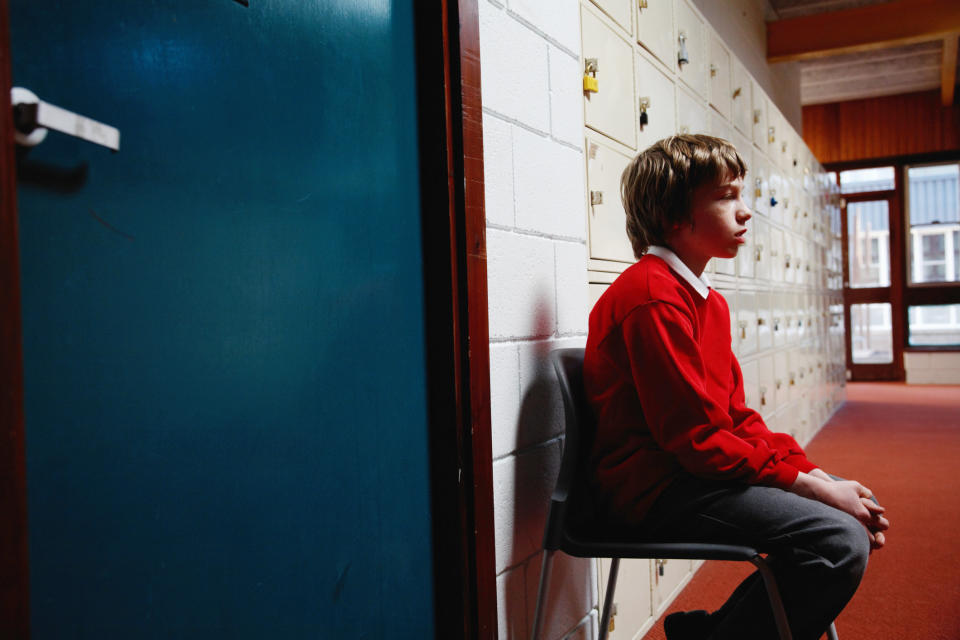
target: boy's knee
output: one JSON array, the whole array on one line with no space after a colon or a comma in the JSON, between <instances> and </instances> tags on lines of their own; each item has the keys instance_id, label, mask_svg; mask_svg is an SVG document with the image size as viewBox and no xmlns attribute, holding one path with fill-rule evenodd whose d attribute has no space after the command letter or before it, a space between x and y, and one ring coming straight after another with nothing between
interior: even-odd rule
<instances>
[{"instance_id":1,"label":"boy's knee","mask_svg":"<svg viewBox=\"0 0 960 640\"><path fill-rule=\"evenodd\" d=\"M836 532L831 542L835 556L834 565L841 570L854 582L858 584L865 571L870 551L870 542L868 534L863 525L854 518L842 513L844 517L837 523Z\"/></svg>"}]
</instances>

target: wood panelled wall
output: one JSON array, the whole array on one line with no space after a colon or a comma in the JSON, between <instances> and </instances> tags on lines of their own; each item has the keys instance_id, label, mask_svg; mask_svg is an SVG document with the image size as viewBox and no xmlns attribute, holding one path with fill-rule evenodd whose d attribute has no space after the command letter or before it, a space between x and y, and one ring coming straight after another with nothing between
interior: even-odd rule
<instances>
[{"instance_id":1,"label":"wood panelled wall","mask_svg":"<svg viewBox=\"0 0 960 640\"><path fill-rule=\"evenodd\" d=\"M819 161L825 164L960 150L960 105L955 101L952 107L941 107L940 89L929 91L803 107L803 138Z\"/></svg>"}]
</instances>

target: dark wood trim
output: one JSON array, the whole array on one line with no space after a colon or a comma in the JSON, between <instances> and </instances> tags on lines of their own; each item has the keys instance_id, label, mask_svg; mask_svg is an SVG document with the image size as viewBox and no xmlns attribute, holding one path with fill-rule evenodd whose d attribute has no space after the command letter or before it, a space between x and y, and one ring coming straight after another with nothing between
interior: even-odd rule
<instances>
[{"instance_id":1,"label":"dark wood trim","mask_svg":"<svg viewBox=\"0 0 960 640\"><path fill-rule=\"evenodd\" d=\"M29 573L24 419L23 404L23 366L21 326L19 248L16 200L16 176L13 134L12 111L9 99L12 82L10 61L9 12L7 0L0 0L0 240L0 423L4 427L0 445L0 517L3 523L0 531L0 638L24 639L29 637Z\"/></svg>"},{"instance_id":2,"label":"dark wood trim","mask_svg":"<svg viewBox=\"0 0 960 640\"><path fill-rule=\"evenodd\" d=\"M960 352L960 345L947 345L943 346L907 346L905 349L906 352L931 352L935 353L944 352L951 353Z\"/></svg>"},{"instance_id":3,"label":"dark wood trim","mask_svg":"<svg viewBox=\"0 0 960 640\"><path fill-rule=\"evenodd\" d=\"M437 638L493 639L497 634L497 625L490 406L482 125L479 60L479 25L477 0L444 0L438 5L425 0L415 2L419 109L419 129L425 282L426 286L433 531L434 541L435 634Z\"/></svg>"}]
</instances>

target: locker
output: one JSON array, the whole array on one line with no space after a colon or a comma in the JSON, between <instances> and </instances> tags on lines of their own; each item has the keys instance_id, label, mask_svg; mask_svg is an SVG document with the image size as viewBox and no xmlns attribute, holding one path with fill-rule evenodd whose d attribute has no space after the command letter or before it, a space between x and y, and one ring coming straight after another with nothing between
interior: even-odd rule
<instances>
[{"instance_id":1,"label":"locker","mask_svg":"<svg viewBox=\"0 0 960 640\"><path fill-rule=\"evenodd\" d=\"M632 0L591 0L598 7L619 26L629 34L633 34L631 16L632 12L631 8L633 3Z\"/></svg>"},{"instance_id":2,"label":"locker","mask_svg":"<svg viewBox=\"0 0 960 640\"><path fill-rule=\"evenodd\" d=\"M787 357L787 374L789 394L789 402L794 404L799 398L799 387L804 368L802 362L802 357L798 349L791 349L786 353Z\"/></svg>"},{"instance_id":3,"label":"locker","mask_svg":"<svg viewBox=\"0 0 960 640\"><path fill-rule=\"evenodd\" d=\"M682 86L677 86L677 133L709 133L706 107L702 99L695 96Z\"/></svg>"},{"instance_id":4,"label":"locker","mask_svg":"<svg viewBox=\"0 0 960 640\"><path fill-rule=\"evenodd\" d=\"M708 84L708 60L709 44L706 38L706 30L703 23L696 12L686 0L677 0L674 4L677 30L676 49L676 54L673 61L673 67L681 81L691 88L699 97L706 101L709 97Z\"/></svg>"},{"instance_id":5,"label":"locker","mask_svg":"<svg viewBox=\"0 0 960 640\"><path fill-rule=\"evenodd\" d=\"M590 283L589 286L589 290L590 308L593 308L603 293L610 284Z\"/></svg>"},{"instance_id":6,"label":"locker","mask_svg":"<svg viewBox=\"0 0 960 640\"><path fill-rule=\"evenodd\" d=\"M740 289L738 293L737 308L737 338L739 342L739 355L744 357L756 353L758 344L758 327L757 323L758 315L758 296L756 291Z\"/></svg>"},{"instance_id":7,"label":"locker","mask_svg":"<svg viewBox=\"0 0 960 640\"><path fill-rule=\"evenodd\" d=\"M783 281L789 284L795 283L796 279L796 253L794 245L793 235L788 231L783 231L782 236L783 258L782 262L784 270L783 273Z\"/></svg>"},{"instance_id":8,"label":"locker","mask_svg":"<svg viewBox=\"0 0 960 640\"><path fill-rule=\"evenodd\" d=\"M727 119L713 109L708 109L709 133L711 135L728 141L733 143L734 130Z\"/></svg>"},{"instance_id":9,"label":"locker","mask_svg":"<svg viewBox=\"0 0 960 640\"><path fill-rule=\"evenodd\" d=\"M792 291L783 291L778 294L781 298L781 307L783 310L783 322L785 329L784 336L785 344L790 345L794 344L797 338L796 321L796 293Z\"/></svg>"},{"instance_id":10,"label":"locker","mask_svg":"<svg viewBox=\"0 0 960 640\"><path fill-rule=\"evenodd\" d=\"M745 137L751 138L753 129L751 107L752 85L750 77L745 67L735 56L731 56L731 97L732 101L731 112L731 119L734 125Z\"/></svg>"},{"instance_id":11,"label":"locker","mask_svg":"<svg viewBox=\"0 0 960 640\"><path fill-rule=\"evenodd\" d=\"M650 569L650 580L652 588L652 603L654 615L658 617L663 613L670 601L679 591L682 585L692 570L692 560L671 559L669 560L655 560L649 563ZM661 568L664 575L660 575Z\"/></svg>"},{"instance_id":12,"label":"locker","mask_svg":"<svg viewBox=\"0 0 960 640\"><path fill-rule=\"evenodd\" d=\"M751 78L751 108L752 130L752 141L757 148L766 153L768 144L767 143L768 134L767 129L767 101L766 96L759 84L755 80Z\"/></svg>"},{"instance_id":13,"label":"locker","mask_svg":"<svg viewBox=\"0 0 960 640\"><path fill-rule=\"evenodd\" d=\"M774 354L774 366L775 392L776 410L779 411L789 403L789 368L787 352L783 351L779 351Z\"/></svg>"},{"instance_id":14,"label":"locker","mask_svg":"<svg viewBox=\"0 0 960 640\"><path fill-rule=\"evenodd\" d=\"M776 227L769 227L770 249L768 253L770 262L770 279L776 283L784 283L783 240L783 231Z\"/></svg>"},{"instance_id":15,"label":"locker","mask_svg":"<svg viewBox=\"0 0 960 640\"><path fill-rule=\"evenodd\" d=\"M731 117L731 55L717 34L711 32L709 36L710 48L708 71L709 85L709 103L728 121Z\"/></svg>"},{"instance_id":16,"label":"locker","mask_svg":"<svg viewBox=\"0 0 960 640\"><path fill-rule=\"evenodd\" d=\"M590 253L592 259L617 261L631 263L635 261L630 243L625 232L626 218L620 198L620 176L631 158L605 144L587 138L587 177L589 196L588 204L589 210L588 221Z\"/></svg>"},{"instance_id":17,"label":"locker","mask_svg":"<svg viewBox=\"0 0 960 640\"><path fill-rule=\"evenodd\" d=\"M755 276L758 279L766 280L770 279L770 250L769 225L765 219L759 215L755 215L752 220L748 224L752 223L754 232L754 244L752 253L754 262Z\"/></svg>"},{"instance_id":18,"label":"locker","mask_svg":"<svg viewBox=\"0 0 960 640\"><path fill-rule=\"evenodd\" d=\"M716 290L726 301L728 306L730 317L730 326L731 344L735 354L739 355L737 351L738 342L736 329L737 323L737 298L736 289L728 287L716 286Z\"/></svg>"},{"instance_id":19,"label":"locker","mask_svg":"<svg viewBox=\"0 0 960 640\"><path fill-rule=\"evenodd\" d=\"M785 319L786 312L784 308L785 301L782 292L774 290L771 294L773 330L773 344L774 348L779 348L785 345L786 328Z\"/></svg>"},{"instance_id":20,"label":"locker","mask_svg":"<svg viewBox=\"0 0 960 640\"><path fill-rule=\"evenodd\" d=\"M756 223L752 220L747 222L748 231L745 236L746 243L740 247L736 261L737 263L737 269L740 277L751 281L755 276L756 257L755 253L756 249L756 233L755 235Z\"/></svg>"},{"instance_id":21,"label":"locker","mask_svg":"<svg viewBox=\"0 0 960 640\"><path fill-rule=\"evenodd\" d=\"M752 146L747 138L734 129L729 129L731 136L726 139L733 144L746 165L747 169L747 173L744 178L743 200L750 210L754 212L754 199L755 187L753 184L756 173L756 168L754 165L754 155Z\"/></svg>"},{"instance_id":22,"label":"locker","mask_svg":"<svg viewBox=\"0 0 960 640\"><path fill-rule=\"evenodd\" d=\"M652 561L643 559L624 559L620 563L613 604L616 608L616 614L614 618L615 628L608 635L609 640L632 640L652 618L651 565ZM598 559L598 580L600 596L600 603L604 602L611 561L607 559Z\"/></svg>"},{"instance_id":23,"label":"locker","mask_svg":"<svg viewBox=\"0 0 960 640\"><path fill-rule=\"evenodd\" d=\"M584 114L586 126L602 133L631 148L636 148L636 124L634 101L634 88L633 47L584 4L581 8L582 43L585 76L589 60L595 61L598 88L596 92L584 91Z\"/></svg>"},{"instance_id":24,"label":"locker","mask_svg":"<svg viewBox=\"0 0 960 640\"><path fill-rule=\"evenodd\" d=\"M755 410L761 412L759 388L760 387L759 368L759 362L754 360L741 363L745 396L745 403L747 407Z\"/></svg>"},{"instance_id":25,"label":"locker","mask_svg":"<svg viewBox=\"0 0 960 640\"><path fill-rule=\"evenodd\" d=\"M760 291L757 295L757 340L758 350L762 351L771 349L773 346L773 317L771 296L771 292L767 291Z\"/></svg>"},{"instance_id":26,"label":"locker","mask_svg":"<svg viewBox=\"0 0 960 640\"><path fill-rule=\"evenodd\" d=\"M765 420L772 415L776 408L776 384L774 370L774 355L765 355L757 360L759 381L758 391L759 395L759 405L756 409L761 412Z\"/></svg>"},{"instance_id":27,"label":"locker","mask_svg":"<svg viewBox=\"0 0 960 640\"><path fill-rule=\"evenodd\" d=\"M669 0L648 0L645 7L640 7L638 11L637 30L639 43L669 69L674 70L677 60L677 38L674 26L674 13L673 2Z\"/></svg>"},{"instance_id":28,"label":"locker","mask_svg":"<svg viewBox=\"0 0 960 640\"><path fill-rule=\"evenodd\" d=\"M753 165L750 170L752 176L750 182L746 185L750 188L753 201L753 208L754 212L769 217L769 172L767 164L762 154L755 149L752 154L753 160Z\"/></svg>"},{"instance_id":29,"label":"locker","mask_svg":"<svg viewBox=\"0 0 960 640\"><path fill-rule=\"evenodd\" d=\"M638 95L638 114L645 111L647 115L647 125L638 124L638 149L645 149L655 142L671 135L676 131L675 86L673 81L645 51L638 51L636 58L636 68L637 74L636 83Z\"/></svg>"},{"instance_id":30,"label":"locker","mask_svg":"<svg viewBox=\"0 0 960 640\"><path fill-rule=\"evenodd\" d=\"M780 146L781 140L784 140L783 120L779 110L769 96L764 95L764 99L766 103L767 131L766 145L760 148L765 150L766 154L775 167L782 172Z\"/></svg>"},{"instance_id":31,"label":"locker","mask_svg":"<svg viewBox=\"0 0 960 640\"><path fill-rule=\"evenodd\" d=\"M765 168L767 172L767 186L765 194L765 203L768 215L772 221L778 224L784 224L783 204L784 192L782 175L777 167L769 162L765 162Z\"/></svg>"},{"instance_id":32,"label":"locker","mask_svg":"<svg viewBox=\"0 0 960 640\"><path fill-rule=\"evenodd\" d=\"M796 409L788 404L777 416L777 432L786 433L799 440L799 436L796 417Z\"/></svg>"}]
</instances>

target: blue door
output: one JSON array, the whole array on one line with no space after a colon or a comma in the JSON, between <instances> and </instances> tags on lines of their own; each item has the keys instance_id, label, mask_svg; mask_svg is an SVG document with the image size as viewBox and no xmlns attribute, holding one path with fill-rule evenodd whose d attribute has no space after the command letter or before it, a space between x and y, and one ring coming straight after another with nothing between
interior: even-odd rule
<instances>
[{"instance_id":1,"label":"blue door","mask_svg":"<svg viewBox=\"0 0 960 640\"><path fill-rule=\"evenodd\" d=\"M44 101L114 126L121 134L119 153L54 132L18 160L31 583L33 638L425 638L433 635L423 296L412 9L408 3L373 0L167 0L122 1L10 0L14 84L31 90Z\"/></svg>"}]
</instances>

